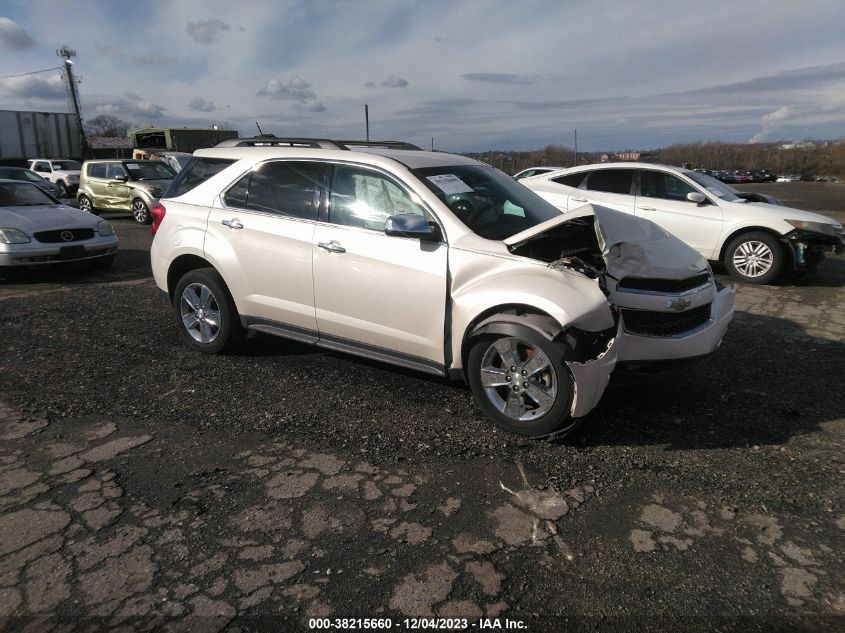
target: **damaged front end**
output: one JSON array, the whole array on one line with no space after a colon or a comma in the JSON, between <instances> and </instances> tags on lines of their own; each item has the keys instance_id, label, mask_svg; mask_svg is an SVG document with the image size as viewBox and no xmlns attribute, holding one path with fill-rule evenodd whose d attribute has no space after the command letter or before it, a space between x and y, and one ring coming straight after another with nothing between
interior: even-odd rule
<instances>
[{"instance_id":1,"label":"damaged front end","mask_svg":"<svg viewBox=\"0 0 845 633\"><path fill-rule=\"evenodd\" d=\"M824 259L826 254L841 254L845 248L845 233L840 226L818 222L814 222L798 220L787 220L785 221L796 228L781 238L790 257L788 261L793 271L813 271Z\"/></svg>"},{"instance_id":2,"label":"damaged front end","mask_svg":"<svg viewBox=\"0 0 845 633\"><path fill-rule=\"evenodd\" d=\"M512 253L546 262L551 267L564 273L582 275L594 280L606 296L617 325L612 355L618 368L642 368L656 363L695 360L709 355L718 348L734 313L735 289L717 286L707 261L696 251L649 220L588 204L557 221L513 237L506 241Z\"/></svg>"}]
</instances>

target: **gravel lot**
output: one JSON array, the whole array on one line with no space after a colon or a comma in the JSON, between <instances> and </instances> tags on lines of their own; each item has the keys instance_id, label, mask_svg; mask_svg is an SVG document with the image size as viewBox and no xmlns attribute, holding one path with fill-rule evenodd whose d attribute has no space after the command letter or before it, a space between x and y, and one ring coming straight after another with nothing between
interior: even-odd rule
<instances>
[{"instance_id":1,"label":"gravel lot","mask_svg":"<svg viewBox=\"0 0 845 633\"><path fill-rule=\"evenodd\" d=\"M648 382L614 379L603 401L574 436L557 443L528 441L496 431L477 411L466 387L267 336L252 337L239 355L211 358L192 353L182 344L167 305L149 277L149 229L116 217L121 246L113 271L44 274L0 284L0 613L13 628L31 624L42 630L74 622L155 629L167 623L196 630L308 629L308 618L392 617L396 629L410 616L495 617L523 622L529 631L588 630L842 630L845 613L845 534L842 370L845 365L845 257L829 259L816 277L769 287L739 287L737 316L718 354L688 371ZM786 183L754 186L797 206L845 218L841 184Z\"/></svg>"}]
</instances>

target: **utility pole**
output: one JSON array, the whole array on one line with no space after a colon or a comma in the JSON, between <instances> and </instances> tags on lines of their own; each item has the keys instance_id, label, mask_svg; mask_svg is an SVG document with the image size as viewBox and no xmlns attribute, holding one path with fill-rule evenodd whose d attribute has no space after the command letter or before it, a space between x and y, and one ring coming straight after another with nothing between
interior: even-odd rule
<instances>
[{"instance_id":1,"label":"utility pole","mask_svg":"<svg viewBox=\"0 0 845 633\"><path fill-rule=\"evenodd\" d=\"M575 166L579 165L578 164L578 160L577 139L577 129L578 128L574 129L574 158Z\"/></svg>"},{"instance_id":2,"label":"utility pole","mask_svg":"<svg viewBox=\"0 0 845 633\"><path fill-rule=\"evenodd\" d=\"M76 51L65 46L56 51L57 55L64 60L64 66L68 88L76 117L80 135L81 147L83 157L90 158L91 154L83 126L78 96L72 70L73 63L70 59L76 55Z\"/></svg>"},{"instance_id":3,"label":"utility pole","mask_svg":"<svg viewBox=\"0 0 845 633\"><path fill-rule=\"evenodd\" d=\"M434 149L434 138L432 135L431 140L431 150L433 153Z\"/></svg>"},{"instance_id":4,"label":"utility pole","mask_svg":"<svg viewBox=\"0 0 845 633\"><path fill-rule=\"evenodd\" d=\"M365 120L366 141L370 141L369 130L369 123L368 108L368 104L365 104L364 108L365 118Z\"/></svg>"}]
</instances>

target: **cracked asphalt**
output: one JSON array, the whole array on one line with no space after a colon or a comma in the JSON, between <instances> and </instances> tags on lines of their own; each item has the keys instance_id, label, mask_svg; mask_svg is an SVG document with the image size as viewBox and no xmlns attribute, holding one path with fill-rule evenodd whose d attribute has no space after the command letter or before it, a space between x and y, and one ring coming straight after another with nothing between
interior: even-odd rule
<instances>
[{"instance_id":1,"label":"cracked asphalt","mask_svg":"<svg viewBox=\"0 0 845 633\"><path fill-rule=\"evenodd\" d=\"M265 336L252 337L239 355L211 358L192 353L181 343L167 306L149 277L147 229L117 218L121 249L113 271L44 274L0 284L0 627L12 630L308 630L310 618L390 618L401 631L405 617L430 616L519 621L530 631L589 630L843 630L845 626L845 533L842 372L845 367L845 258L829 259L816 277L768 287L739 287L737 317L717 355L690 370L648 381L615 379L604 399L575 435L562 442L535 442L504 434L485 421L463 386Z\"/></svg>"}]
</instances>

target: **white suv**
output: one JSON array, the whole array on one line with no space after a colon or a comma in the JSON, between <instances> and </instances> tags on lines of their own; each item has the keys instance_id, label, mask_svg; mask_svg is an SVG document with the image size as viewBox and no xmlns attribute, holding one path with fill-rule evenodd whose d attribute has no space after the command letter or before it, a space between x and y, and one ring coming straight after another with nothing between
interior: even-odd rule
<instances>
[{"instance_id":1,"label":"white suv","mask_svg":"<svg viewBox=\"0 0 845 633\"><path fill-rule=\"evenodd\" d=\"M615 368L678 362L704 357L717 349L734 314L734 290L716 285L704 257L651 222L595 206L566 215L506 175L483 163L457 155L317 140L310 146L298 138L299 147L222 147L199 150L153 211L151 262L157 286L168 294L180 332L189 346L211 354L232 349L251 329L468 382L482 412L505 430L536 437L565 434L598 403Z\"/></svg>"},{"instance_id":2,"label":"white suv","mask_svg":"<svg viewBox=\"0 0 845 633\"><path fill-rule=\"evenodd\" d=\"M58 197L65 198L74 193L78 190L81 170L81 166L78 161L67 159L44 159L38 158L28 160L29 169L37 173L44 178L57 186L58 190Z\"/></svg>"},{"instance_id":3,"label":"white suv","mask_svg":"<svg viewBox=\"0 0 845 633\"><path fill-rule=\"evenodd\" d=\"M708 260L721 261L733 277L748 283L768 283L782 273L811 271L823 260L825 252L840 252L845 244L845 234L840 224L829 217L780 205L749 201L740 197L735 189L706 174L666 165L635 163L606 163L581 166L523 179L522 183L566 213L588 203L597 204L651 220L697 249Z\"/></svg>"}]
</instances>

